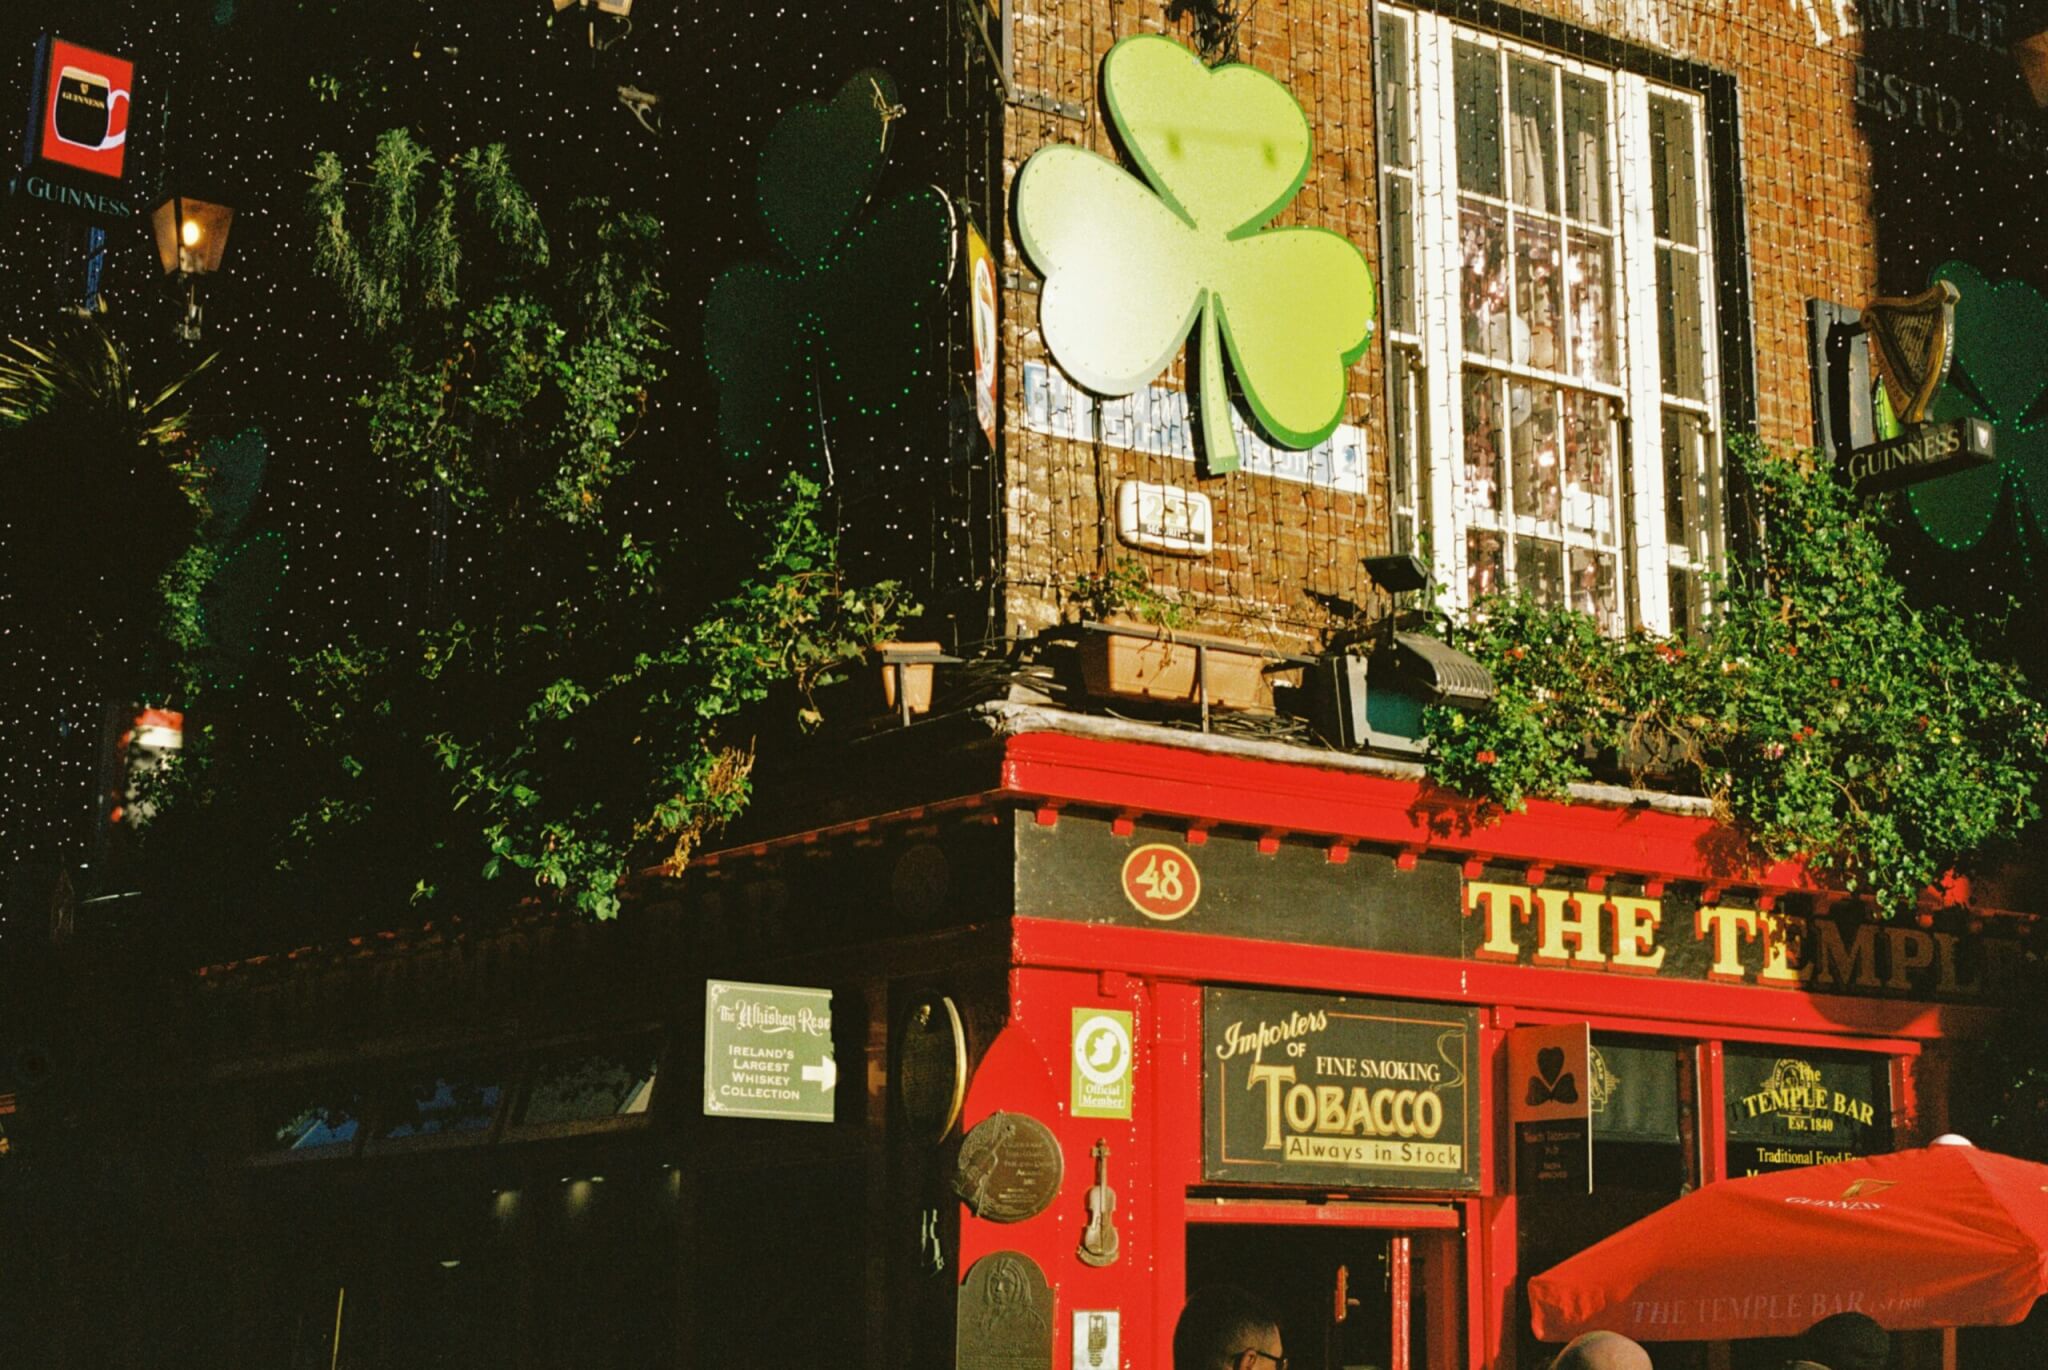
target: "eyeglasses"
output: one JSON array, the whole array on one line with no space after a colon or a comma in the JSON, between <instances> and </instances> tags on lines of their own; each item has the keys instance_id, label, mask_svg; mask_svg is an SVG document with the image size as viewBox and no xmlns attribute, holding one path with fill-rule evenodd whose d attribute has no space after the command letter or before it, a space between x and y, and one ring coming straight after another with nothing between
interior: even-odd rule
<instances>
[{"instance_id":1,"label":"eyeglasses","mask_svg":"<svg viewBox=\"0 0 2048 1370\"><path fill-rule=\"evenodd\" d=\"M1255 1348L1245 1348L1235 1354L1240 1362L1243 1356L1250 1355L1273 1363L1274 1370L1288 1370L1289 1364L1288 1358L1284 1356L1276 1356Z\"/></svg>"}]
</instances>

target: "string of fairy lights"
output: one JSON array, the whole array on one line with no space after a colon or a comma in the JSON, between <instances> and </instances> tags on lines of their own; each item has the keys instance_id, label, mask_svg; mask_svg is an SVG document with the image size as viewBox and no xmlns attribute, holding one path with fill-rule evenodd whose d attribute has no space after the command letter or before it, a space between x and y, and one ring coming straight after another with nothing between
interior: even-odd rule
<instances>
[{"instance_id":1,"label":"string of fairy lights","mask_svg":"<svg viewBox=\"0 0 2048 1370\"><path fill-rule=\"evenodd\" d=\"M128 185L146 210L169 183L237 210L221 274L205 281L206 336L195 350L172 338L179 303L164 290L146 218L111 230L101 284L110 323L146 375L220 352L194 393L203 419L224 435L255 425L268 437L268 466L250 523L284 535L288 568L261 650L273 662L308 653L368 625L417 622L436 576L459 614L481 552L455 515L438 560L432 502L407 500L369 451L355 397L363 392L372 357L348 331L329 287L312 274L303 202L315 152L329 149L359 165L379 131L402 124L440 155L503 141L518 175L545 210L591 194L655 213L664 225L668 381L656 389L637 437L635 474L606 500L622 527L686 527L694 505L773 485L776 457L738 467L717 450L717 388L702 359L704 297L717 272L776 251L754 205L762 139L788 108L828 97L856 69L886 69L903 106L878 199L958 178L941 103L943 23L910 24L892 7L699 6L639 0L629 24L601 16L594 39L573 13L557 25L545 0L224 0L195 8L132 0L81 0L61 15L65 38L135 56L139 71ZM9 876L76 868L91 844L103 700L85 668L10 630L9 602L0 599L0 918L33 927L43 914L7 897ZM909 511L937 508L948 459L942 419L916 440L905 422L850 431L841 464L858 469L853 493L885 516L854 551L879 575L930 529ZM0 219L0 334L44 336L83 287L82 227L13 212ZM31 53L48 7L10 5L0 17L0 90L27 93ZM119 537L119 511L107 511L108 536Z\"/></svg>"}]
</instances>

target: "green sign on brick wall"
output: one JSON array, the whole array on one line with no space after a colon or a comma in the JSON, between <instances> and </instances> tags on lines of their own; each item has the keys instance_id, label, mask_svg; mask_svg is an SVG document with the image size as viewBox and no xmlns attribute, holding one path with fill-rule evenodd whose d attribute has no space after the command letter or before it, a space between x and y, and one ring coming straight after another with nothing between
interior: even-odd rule
<instances>
[{"instance_id":1,"label":"green sign on brick wall","mask_svg":"<svg viewBox=\"0 0 2048 1370\"><path fill-rule=\"evenodd\" d=\"M831 990L710 980L706 989L704 1111L708 1115L833 1122L836 1075L831 1032Z\"/></svg>"}]
</instances>

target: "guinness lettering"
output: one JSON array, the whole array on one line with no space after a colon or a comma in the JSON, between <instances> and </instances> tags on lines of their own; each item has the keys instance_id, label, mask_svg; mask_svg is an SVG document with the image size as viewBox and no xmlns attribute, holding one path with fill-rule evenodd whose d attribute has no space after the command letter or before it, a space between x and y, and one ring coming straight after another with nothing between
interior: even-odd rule
<instances>
[{"instance_id":1,"label":"guinness lettering","mask_svg":"<svg viewBox=\"0 0 2048 1370\"><path fill-rule=\"evenodd\" d=\"M93 216L109 219L124 219L132 217L134 212L130 203L118 196L102 194L54 181L40 175L31 174L17 182L19 190L27 196L59 207L82 210Z\"/></svg>"},{"instance_id":2,"label":"guinness lettering","mask_svg":"<svg viewBox=\"0 0 2048 1370\"><path fill-rule=\"evenodd\" d=\"M1963 418L1941 423L1918 425L1900 437L1849 452L1841 461L1841 473L1855 494L1868 496L1994 461L1994 434L1990 423L1977 418Z\"/></svg>"}]
</instances>

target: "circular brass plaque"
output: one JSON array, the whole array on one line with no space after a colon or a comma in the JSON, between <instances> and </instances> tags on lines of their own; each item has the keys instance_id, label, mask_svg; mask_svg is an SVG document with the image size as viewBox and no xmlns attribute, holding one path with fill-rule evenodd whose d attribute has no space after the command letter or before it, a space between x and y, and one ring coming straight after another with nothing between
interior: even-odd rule
<instances>
[{"instance_id":1,"label":"circular brass plaque","mask_svg":"<svg viewBox=\"0 0 2048 1370\"><path fill-rule=\"evenodd\" d=\"M1063 1155L1056 1138L1042 1123L1028 1115L996 1112L971 1128L961 1145L954 1180L955 1193L977 1217L1004 1223L1020 1222L1044 1212L1057 1196L1063 1176Z\"/></svg>"},{"instance_id":2,"label":"circular brass plaque","mask_svg":"<svg viewBox=\"0 0 2048 1370\"><path fill-rule=\"evenodd\" d=\"M935 1142L943 1140L957 1120L964 1098L967 1070L966 1042L958 1010L949 996L931 995L918 1002L904 1019L897 1052L897 1093L905 1116L913 1128Z\"/></svg>"}]
</instances>

